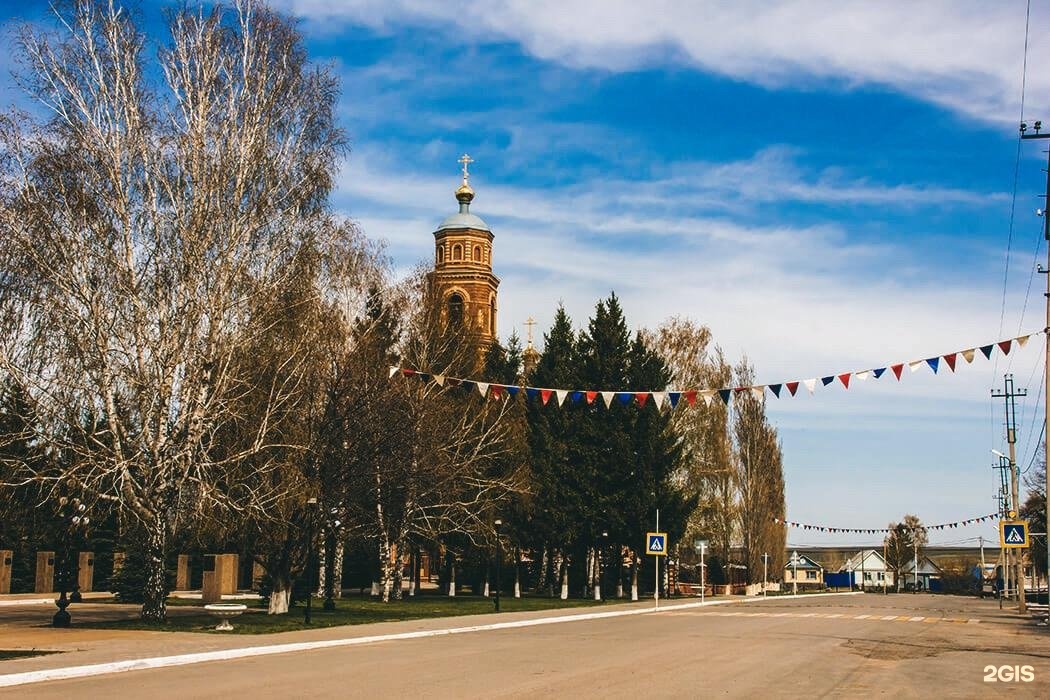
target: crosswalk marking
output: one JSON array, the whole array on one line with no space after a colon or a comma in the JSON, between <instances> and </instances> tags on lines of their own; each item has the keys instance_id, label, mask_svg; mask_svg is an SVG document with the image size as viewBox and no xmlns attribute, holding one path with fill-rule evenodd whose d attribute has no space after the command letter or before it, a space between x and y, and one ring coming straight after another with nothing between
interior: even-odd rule
<instances>
[{"instance_id":1,"label":"crosswalk marking","mask_svg":"<svg viewBox=\"0 0 1050 700\"><path fill-rule=\"evenodd\" d=\"M952 618L931 616L889 615L866 614L854 615L843 613L831 613L792 611L784 612L740 612L718 611L690 611L676 614L683 616L693 616L699 613L719 617L779 618L810 619L835 619L876 621L917 622L929 624L946 623L976 624L982 621L976 618Z\"/></svg>"}]
</instances>

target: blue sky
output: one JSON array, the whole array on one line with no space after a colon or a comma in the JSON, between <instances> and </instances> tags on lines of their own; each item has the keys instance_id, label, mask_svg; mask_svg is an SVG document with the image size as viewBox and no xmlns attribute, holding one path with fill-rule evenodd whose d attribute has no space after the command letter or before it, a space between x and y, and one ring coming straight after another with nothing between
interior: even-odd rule
<instances>
[{"instance_id":1,"label":"blue sky","mask_svg":"<svg viewBox=\"0 0 1050 700\"><path fill-rule=\"evenodd\" d=\"M761 383L803 379L937 355L1043 328L1042 277L1031 274L1035 261L1045 259L1038 216L1045 155L1034 141L1023 144L1014 195L1025 27L1025 3L763 2L516 0L477 2L279 0L276 5L298 17L313 59L330 64L343 78L339 117L353 144L333 201L371 236L384 239L399 271L431 257L433 228L454 208L459 154L471 153L475 211L494 228L494 269L501 278L499 319L504 337L532 314L544 329L561 301L579 326L586 322L596 300L615 290L632 324L651 327L676 314L707 323L730 358L750 357ZM1040 434L1042 336L1020 352L962 367L957 374L907 373L901 383L885 379L767 403L783 442L789 519L837 527L880 528L910 512L933 524L993 513L996 482L990 449L1004 450L1001 402L992 402L988 391L1010 370L1031 395L1019 407L1019 463L1027 467ZM1050 78L1028 69L1024 118L1050 120ZM930 533L936 543L995 536L994 525ZM1050 41L1033 28L1027 65L1047 65ZM7 3L2 17L37 22L46 7ZM860 542L841 536L791 530L790 543ZM1031 27L1046 26L1050 8L1033 7ZM158 25L160 4L144 2L143 15ZM7 103L18 99L8 83L2 93Z\"/></svg>"}]
</instances>

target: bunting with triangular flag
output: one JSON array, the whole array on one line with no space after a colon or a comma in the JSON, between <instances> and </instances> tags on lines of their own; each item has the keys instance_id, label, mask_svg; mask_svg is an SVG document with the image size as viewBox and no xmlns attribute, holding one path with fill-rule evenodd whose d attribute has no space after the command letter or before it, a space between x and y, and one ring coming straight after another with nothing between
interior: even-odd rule
<instances>
[{"instance_id":1,"label":"bunting with triangular flag","mask_svg":"<svg viewBox=\"0 0 1050 700\"><path fill-rule=\"evenodd\" d=\"M552 395L556 397L557 406L563 407L567 397L572 405L584 400L590 406L599 395L607 408L611 408L614 398L625 406L635 403L639 409L645 409L651 397L658 411L666 405L675 410L684 396L687 407L694 407L699 396L709 407L716 395L728 406L733 395L747 390L757 399L764 401L766 388L777 399L783 398L782 387L787 387L789 396L795 397L800 383L813 395L817 386L818 378L755 385L669 391L638 391L525 387L493 383L429 373L412 368L388 366L388 378L392 379L398 375L427 382L431 381L443 388L461 387L469 391L476 388L480 396L494 399L515 398L522 389L526 400L533 401L539 399L543 405L547 405ZM889 369L900 382L905 364L913 374L925 365L936 375L942 360L954 374L958 368L957 358L961 355L968 364L972 362L978 349L989 360L997 347L1003 355L1008 355L1014 347L1023 348L1034 333L1023 335L923 359L884 365L876 368L842 373L833 373L819 377L822 386L828 387L837 379L845 389L849 389L851 378L863 382L871 375L877 380Z\"/></svg>"}]
</instances>

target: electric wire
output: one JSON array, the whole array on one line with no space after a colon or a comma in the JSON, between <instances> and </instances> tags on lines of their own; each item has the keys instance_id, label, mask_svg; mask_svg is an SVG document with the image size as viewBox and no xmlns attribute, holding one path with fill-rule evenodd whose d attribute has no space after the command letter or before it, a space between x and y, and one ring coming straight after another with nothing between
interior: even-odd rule
<instances>
[{"instance_id":1,"label":"electric wire","mask_svg":"<svg viewBox=\"0 0 1050 700\"><path fill-rule=\"evenodd\" d=\"M1015 162L1009 219L1007 244L1004 262L1003 285L999 331L999 335L1002 336L1005 324L1005 312L1007 300L1010 259L1015 222L1016 205L1019 177L1019 171L1022 145L1021 132L1018 130L1015 153ZM1018 124L1023 122L1026 91L1027 60L1029 37L1031 0L1027 0L1026 7L1025 27ZM989 403L992 439L991 443L995 444L994 432L995 422L995 411L994 402ZM993 361L991 386L994 390L995 378L998 372L998 357Z\"/></svg>"}]
</instances>

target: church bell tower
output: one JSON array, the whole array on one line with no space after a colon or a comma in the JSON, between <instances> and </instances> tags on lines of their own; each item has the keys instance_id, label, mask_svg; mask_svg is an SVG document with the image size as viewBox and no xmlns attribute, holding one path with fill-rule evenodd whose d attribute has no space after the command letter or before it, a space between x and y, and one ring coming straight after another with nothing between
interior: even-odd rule
<instances>
[{"instance_id":1,"label":"church bell tower","mask_svg":"<svg viewBox=\"0 0 1050 700\"><path fill-rule=\"evenodd\" d=\"M458 160L462 165L462 183L455 193L460 211L445 218L434 233L435 243L435 256L433 280L442 300L443 317L450 322L464 324L477 337L484 348L497 338L497 290L500 280L492 273L492 244L494 236L487 224L478 216L470 212L470 206L475 194L469 183L468 165L475 161L465 154Z\"/></svg>"}]
</instances>

